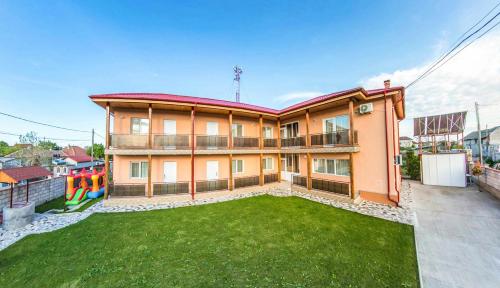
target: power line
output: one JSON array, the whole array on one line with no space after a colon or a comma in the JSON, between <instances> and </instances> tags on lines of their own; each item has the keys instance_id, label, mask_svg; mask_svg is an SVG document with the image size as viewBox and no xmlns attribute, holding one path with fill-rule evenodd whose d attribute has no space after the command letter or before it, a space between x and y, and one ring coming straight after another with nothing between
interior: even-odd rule
<instances>
[{"instance_id":1,"label":"power line","mask_svg":"<svg viewBox=\"0 0 500 288\"><path fill-rule=\"evenodd\" d=\"M477 33L490 23L499 15L500 15L500 12L491 18L484 24L481 27L470 34L465 38L452 47L453 48L446 53L437 61L416 79L406 86L407 89L416 83L428 74L429 74L436 70L431 71L434 67L440 63L447 57L455 50L471 37ZM472 29L488 15L499 5L497 4L494 8L487 13L480 21L472 26L468 31ZM459 38L459 39L463 37L463 35ZM466 34L467 32L463 33Z\"/></svg>"},{"instance_id":2,"label":"power line","mask_svg":"<svg viewBox=\"0 0 500 288\"><path fill-rule=\"evenodd\" d=\"M91 131L87 131L69 128L49 124L31 120L17 116L10 114L2 112L0 112L0 114L6 116L20 120L36 124L50 127L64 130L71 131L87 133L91 133Z\"/></svg>"},{"instance_id":3,"label":"power line","mask_svg":"<svg viewBox=\"0 0 500 288\"><path fill-rule=\"evenodd\" d=\"M84 142L91 141L88 139L65 139L57 138L45 137L41 136L36 138L43 139L59 141L69 141L67 142L76 141L80 141ZM20 137L24 135L22 135L13 133L2 131L0 131L0 134L14 136Z\"/></svg>"}]
</instances>

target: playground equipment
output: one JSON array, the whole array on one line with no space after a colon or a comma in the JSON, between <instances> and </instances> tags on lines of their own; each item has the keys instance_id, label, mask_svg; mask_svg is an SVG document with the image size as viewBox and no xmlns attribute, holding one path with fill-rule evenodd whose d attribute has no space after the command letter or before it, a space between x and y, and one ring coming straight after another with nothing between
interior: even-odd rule
<instances>
[{"instance_id":1,"label":"playground equipment","mask_svg":"<svg viewBox=\"0 0 500 288\"><path fill-rule=\"evenodd\" d=\"M106 172L102 171L98 173L96 169L94 169L92 174L87 173L87 172L84 168L79 175L75 175L72 170L67 177L66 205L76 205L80 203L88 198L98 198L104 194L104 178Z\"/></svg>"}]
</instances>

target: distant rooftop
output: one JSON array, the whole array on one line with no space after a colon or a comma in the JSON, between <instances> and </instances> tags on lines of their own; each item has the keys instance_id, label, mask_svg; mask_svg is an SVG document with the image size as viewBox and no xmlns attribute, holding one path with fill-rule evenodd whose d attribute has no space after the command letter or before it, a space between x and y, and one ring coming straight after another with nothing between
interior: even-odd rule
<instances>
[{"instance_id":1,"label":"distant rooftop","mask_svg":"<svg viewBox=\"0 0 500 288\"><path fill-rule=\"evenodd\" d=\"M481 138L485 138L486 137L498 128L500 128L500 126L496 126L488 129L481 130ZM479 132L475 131L468 134L464 137L464 140L473 140L478 139L478 133Z\"/></svg>"}]
</instances>

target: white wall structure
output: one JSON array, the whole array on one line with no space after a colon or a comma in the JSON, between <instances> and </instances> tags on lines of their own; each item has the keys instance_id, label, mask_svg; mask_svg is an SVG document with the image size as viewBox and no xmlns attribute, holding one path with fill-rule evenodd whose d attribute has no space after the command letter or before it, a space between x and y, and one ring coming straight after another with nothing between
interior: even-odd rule
<instances>
[{"instance_id":1,"label":"white wall structure","mask_svg":"<svg viewBox=\"0 0 500 288\"><path fill-rule=\"evenodd\" d=\"M450 153L448 154L423 154L421 159L422 179L423 184L428 185L464 187L466 186L466 153Z\"/></svg>"}]
</instances>

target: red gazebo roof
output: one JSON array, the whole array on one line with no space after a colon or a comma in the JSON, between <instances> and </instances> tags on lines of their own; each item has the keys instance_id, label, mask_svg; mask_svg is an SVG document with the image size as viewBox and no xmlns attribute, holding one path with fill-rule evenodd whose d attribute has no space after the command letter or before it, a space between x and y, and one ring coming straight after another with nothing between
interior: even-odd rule
<instances>
[{"instance_id":1,"label":"red gazebo roof","mask_svg":"<svg viewBox=\"0 0 500 288\"><path fill-rule=\"evenodd\" d=\"M30 166L28 167L20 167L4 169L0 169L0 183L17 183L23 180L28 180L52 175L52 173L46 169L42 167L38 166Z\"/></svg>"}]
</instances>

